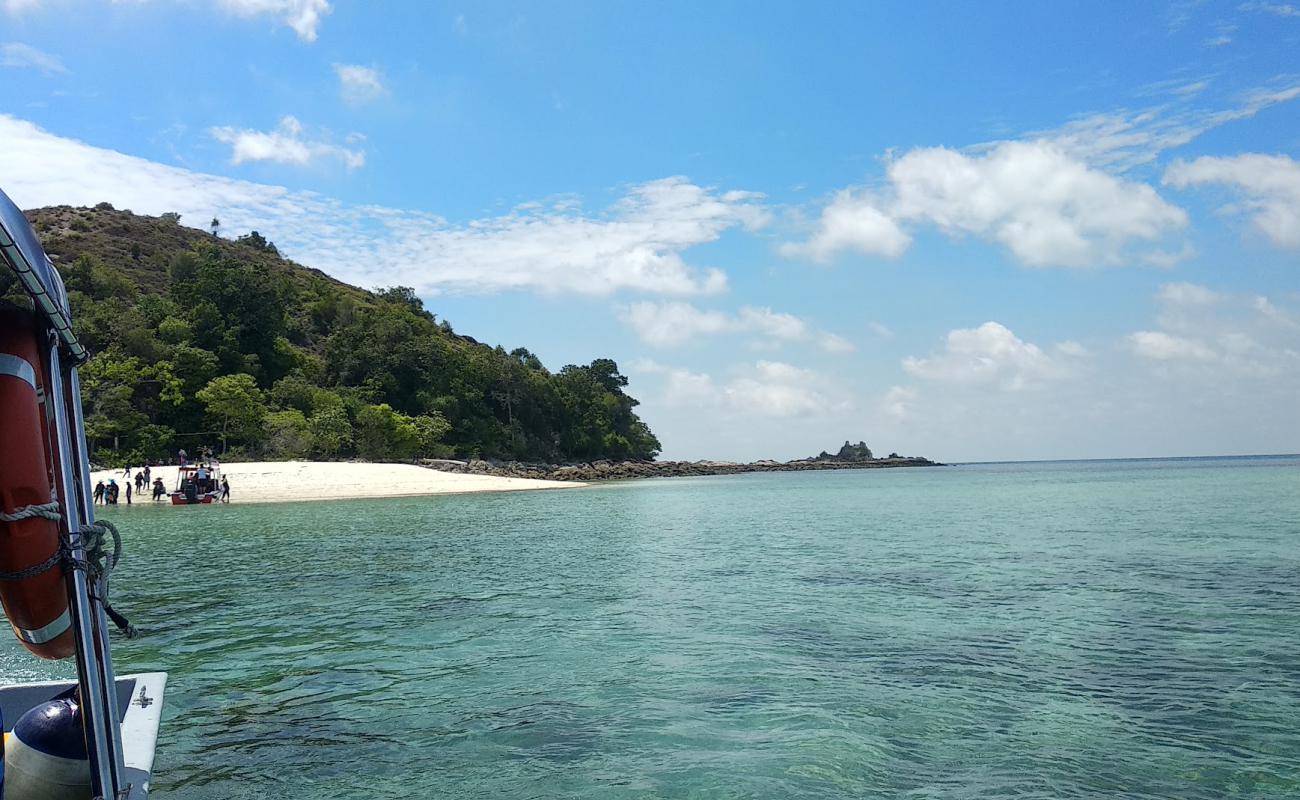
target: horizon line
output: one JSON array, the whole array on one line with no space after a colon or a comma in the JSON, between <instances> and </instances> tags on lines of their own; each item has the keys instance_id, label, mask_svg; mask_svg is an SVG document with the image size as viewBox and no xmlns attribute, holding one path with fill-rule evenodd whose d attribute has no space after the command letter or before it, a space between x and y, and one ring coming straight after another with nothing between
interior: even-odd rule
<instances>
[{"instance_id":1,"label":"horizon line","mask_svg":"<svg viewBox=\"0 0 1300 800\"><path fill-rule=\"evenodd\" d=\"M1239 459L1260 458L1285 458L1289 457L1300 458L1300 453L1249 453L1247 454L1187 455L1145 456L1141 457L1108 457L1002 460L976 461L948 461L943 463L953 466L962 465L1022 464L1045 463L1067 463L1113 461L1152 461L1185 460Z\"/></svg>"}]
</instances>

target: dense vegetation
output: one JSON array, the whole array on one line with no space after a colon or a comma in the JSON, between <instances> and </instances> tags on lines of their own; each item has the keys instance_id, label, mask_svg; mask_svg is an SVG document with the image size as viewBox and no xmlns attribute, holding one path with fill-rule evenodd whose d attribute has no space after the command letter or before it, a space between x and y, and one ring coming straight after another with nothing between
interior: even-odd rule
<instances>
[{"instance_id":1,"label":"dense vegetation","mask_svg":"<svg viewBox=\"0 0 1300 800\"><path fill-rule=\"evenodd\" d=\"M142 217L102 204L94 209L50 208L27 212L65 280L78 333L95 356L82 368L83 400L93 459L103 465L170 460L178 449L209 445L235 456L277 459L358 457L381 460L427 457L480 457L552 462L652 458L660 451L658 441L633 410L638 403L623 390L628 382L609 358L550 372L525 348L507 352L454 333L447 321L438 321L408 287L368 293L282 259L273 244L255 232L231 242L180 225L178 216Z\"/></svg>"}]
</instances>

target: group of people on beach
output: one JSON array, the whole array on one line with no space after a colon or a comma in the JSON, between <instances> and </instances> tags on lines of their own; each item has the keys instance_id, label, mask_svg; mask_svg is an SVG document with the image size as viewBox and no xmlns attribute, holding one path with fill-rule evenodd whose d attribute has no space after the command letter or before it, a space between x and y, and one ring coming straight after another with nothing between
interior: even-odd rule
<instances>
[{"instance_id":1,"label":"group of people on beach","mask_svg":"<svg viewBox=\"0 0 1300 800\"><path fill-rule=\"evenodd\" d=\"M200 461L194 475L186 483L194 483L196 488L204 492L220 492L220 502L229 503L230 487L227 477L222 476L218 484L216 476L219 464L209 448L204 447L200 453ZM151 491L153 501L159 501L169 495L161 477L152 476L151 464L147 463L141 468L136 470L133 478L131 465L124 468L125 502L130 506L133 495L141 495L147 488ZM93 491L94 504L117 505L123 492L115 479L110 478L106 483L102 480L98 482ZM187 452L181 448L178 453L178 465L183 468L187 466Z\"/></svg>"},{"instance_id":2,"label":"group of people on beach","mask_svg":"<svg viewBox=\"0 0 1300 800\"><path fill-rule=\"evenodd\" d=\"M153 500L158 501L167 493L161 477L151 477L151 466L147 464L132 477L132 467L125 467L123 475L125 488L124 492L126 504L131 505L133 495L142 495L148 486L151 491ZM115 479L109 479L106 485L103 480L98 482L93 491L93 500L95 504L117 505L122 492Z\"/></svg>"}]
</instances>

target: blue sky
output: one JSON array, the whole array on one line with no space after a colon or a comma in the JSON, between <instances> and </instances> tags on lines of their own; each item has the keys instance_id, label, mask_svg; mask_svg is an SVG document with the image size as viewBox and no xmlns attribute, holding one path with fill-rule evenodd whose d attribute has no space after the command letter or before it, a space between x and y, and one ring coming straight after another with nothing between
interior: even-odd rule
<instances>
[{"instance_id":1,"label":"blue sky","mask_svg":"<svg viewBox=\"0 0 1300 800\"><path fill-rule=\"evenodd\" d=\"M259 229L295 259L366 287L409 284L460 331L506 347L528 346L553 368L605 355L618 360L669 458L791 458L865 438L874 448L960 460L1300 451L1300 6L1276 3L823 4L443 4L333 0L0 0L0 184L21 206L109 201L145 214L179 210L189 225L221 217L225 236Z\"/></svg>"}]
</instances>

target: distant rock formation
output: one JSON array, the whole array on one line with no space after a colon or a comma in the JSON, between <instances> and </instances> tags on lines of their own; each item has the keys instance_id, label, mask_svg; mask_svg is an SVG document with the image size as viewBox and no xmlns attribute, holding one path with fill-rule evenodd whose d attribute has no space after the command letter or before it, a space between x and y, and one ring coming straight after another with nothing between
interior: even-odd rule
<instances>
[{"instance_id":1,"label":"distant rock formation","mask_svg":"<svg viewBox=\"0 0 1300 800\"><path fill-rule=\"evenodd\" d=\"M855 445L846 440L837 454L832 455L823 450L813 461L858 462L875 460L869 447L861 441ZM898 454L894 454L890 457L896 458Z\"/></svg>"},{"instance_id":2,"label":"distant rock formation","mask_svg":"<svg viewBox=\"0 0 1300 800\"><path fill-rule=\"evenodd\" d=\"M838 460L834 457L798 460L786 462L763 460L747 463L719 461L628 461L616 462L600 460L587 463L562 465L478 460L425 459L418 462L421 466L447 472L582 482L626 479L720 475L756 472L772 472L944 466L940 463L917 457L900 457L893 453L890 458L878 459Z\"/></svg>"}]
</instances>

